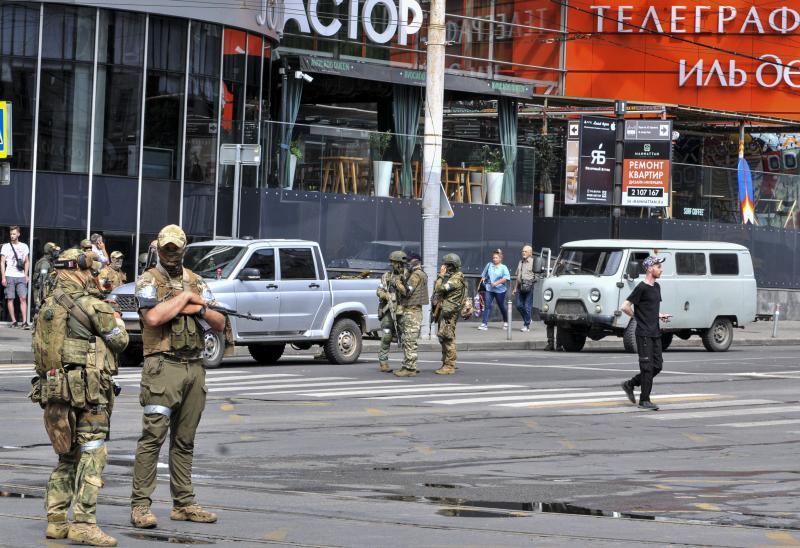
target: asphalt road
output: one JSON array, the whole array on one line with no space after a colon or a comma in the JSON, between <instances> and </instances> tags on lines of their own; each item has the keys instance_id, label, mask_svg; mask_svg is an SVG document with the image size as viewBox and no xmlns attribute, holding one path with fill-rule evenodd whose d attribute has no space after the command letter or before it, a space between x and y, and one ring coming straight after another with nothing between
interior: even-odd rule
<instances>
[{"instance_id":1,"label":"asphalt road","mask_svg":"<svg viewBox=\"0 0 800 548\"><path fill-rule=\"evenodd\" d=\"M532 352L463 353L456 376L433 376L438 356L421 355L421 375L406 380L379 373L373 356L353 366L333 366L302 356L285 357L277 366L261 367L240 358L208 373L209 398L196 443L194 472L198 501L220 513L217 525L170 522L166 449L153 507L161 526L151 531L134 530L128 523L132 461L142 413L138 401L138 369L124 369L118 379L123 387L112 421L113 436L98 515L101 525L125 546L158 546L164 542L240 545L387 546L479 546L560 545L623 546L660 545L781 546L800 544L800 478L797 465L800 427L800 347L747 347L720 354L688 349L666 352L664 372L656 380L652 399L663 408L657 412L642 411L628 403L618 385L637 369L635 355L598 351L577 354ZM43 487L56 458L46 441L40 409L24 399L32 366L0 365L0 545L14 546L44 543Z\"/></svg>"}]
</instances>

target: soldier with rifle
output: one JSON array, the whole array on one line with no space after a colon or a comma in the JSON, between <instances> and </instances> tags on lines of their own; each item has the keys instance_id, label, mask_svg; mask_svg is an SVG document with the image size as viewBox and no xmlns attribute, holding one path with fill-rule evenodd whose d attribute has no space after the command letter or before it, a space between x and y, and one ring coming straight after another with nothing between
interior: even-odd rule
<instances>
[{"instance_id":1,"label":"soldier with rifle","mask_svg":"<svg viewBox=\"0 0 800 548\"><path fill-rule=\"evenodd\" d=\"M400 329L403 314L403 310L398 301L397 288L398 284L402 284L405 277L405 266L407 258L405 252L399 250L391 252L389 257L390 271L384 273L376 293L379 300L379 318L381 322L381 344L378 357L381 372L392 372L388 362L390 347L393 337L397 336L398 344L402 346L402 333Z\"/></svg>"},{"instance_id":2,"label":"soldier with rifle","mask_svg":"<svg viewBox=\"0 0 800 548\"><path fill-rule=\"evenodd\" d=\"M434 293L431 303L431 320L437 322L437 335L442 348L442 366L434 372L440 375L450 375L455 373L457 356L455 339L456 335L456 325L464 307L464 302L466 295L466 286L463 274L460 269L461 265L460 257L453 253L449 253L443 259L443 263L440 267L439 274L434 284Z\"/></svg>"},{"instance_id":3,"label":"soldier with rifle","mask_svg":"<svg viewBox=\"0 0 800 548\"><path fill-rule=\"evenodd\" d=\"M61 248L56 244L52 242L47 242L44 246L44 254L35 264L33 272L35 277L33 282L34 298L34 312L38 311L44 301L45 301L55 282L54 269L54 262L61 253Z\"/></svg>"},{"instance_id":4,"label":"soldier with rifle","mask_svg":"<svg viewBox=\"0 0 800 548\"><path fill-rule=\"evenodd\" d=\"M418 345L417 340L419 336L423 319L422 314L422 305L427 304L429 299L428 294L428 279L423 269L419 255L413 254L409 259L407 275L396 286L404 312L401 323L402 341L402 346L404 354L403 367L394 373L398 377L414 376L418 373L417 368L418 357L417 353Z\"/></svg>"}]
</instances>

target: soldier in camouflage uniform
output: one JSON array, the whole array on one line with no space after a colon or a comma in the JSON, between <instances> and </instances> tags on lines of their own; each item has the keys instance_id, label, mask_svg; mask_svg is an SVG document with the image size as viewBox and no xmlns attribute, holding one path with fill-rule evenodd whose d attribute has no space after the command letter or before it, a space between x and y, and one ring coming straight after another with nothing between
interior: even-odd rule
<instances>
[{"instance_id":1,"label":"soldier in camouflage uniform","mask_svg":"<svg viewBox=\"0 0 800 548\"><path fill-rule=\"evenodd\" d=\"M383 274L380 285L376 291L379 302L379 318L381 322L381 344L378 355L380 372L392 372L388 362L390 346L394 336L402 342L400 327L404 311L399 302L397 291L397 286L405 276L405 266L407 258L405 252L398 250L392 252L389 257L390 271Z\"/></svg>"},{"instance_id":2,"label":"soldier in camouflage uniform","mask_svg":"<svg viewBox=\"0 0 800 548\"><path fill-rule=\"evenodd\" d=\"M206 402L205 372L202 361L205 330L221 332L225 329L226 317L206 306L215 299L202 278L182 266L188 238L177 225L168 225L160 231L157 242L158 264L141 275L135 284L142 329L144 360L140 388L140 403L143 407L142 433L137 444L133 475L131 524L139 528L151 528L157 525L157 518L150 510L151 496L156 487L156 476L159 452L169 433L169 464L170 488L173 504L170 516L171 520L213 523L218 517L196 503L191 478L195 434Z\"/></svg>"},{"instance_id":3,"label":"soldier in camouflage uniform","mask_svg":"<svg viewBox=\"0 0 800 548\"><path fill-rule=\"evenodd\" d=\"M36 263L33 270L34 280L33 284L34 296L34 311L38 311L44 301L47 297L48 289L48 280L53 272L53 266L54 260L58 257L61 252L61 248L56 244L52 242L47 242L44 247L44 254Z\"/></svg>"},{"instance_id":4,"label":"soldier in camouflage uniform","mask_svg":"<svg viewBox=\"0 0 800 548\"><path fill-rule=\"evenodd\" d=\"M428 303L428 278L423 270L419 255L412 255L409 260L407 277L396 285L403 311L401 324L402 344L404 355L403 368L393 373L400 377L415 376L417 372L417 357L418 340L422 323L422 306Z\"/></svg>"},{"instance_id":5,"label":"soldier in camouflage uniform","mask_svg":"<svg viewBox=\"0 0 800 548\"><path fill-rule=\"evenodd\" d=\"M110 263L101 270L99 276L100 288L103 293L108 294L114 289L127 283L127 275L121 270L123 262L123 254L119 251L113 251L110 256Z\"/></svg>"},{"instance_id":6,"label":"soldier in camouflage uniform","mask_svg":"<svg viewBox=\"0 0 800 548\"><path fill-rule=\"evenodd\" d=\"M462 262L457 254L446 254L440 267L439 275L434 284L434 294L431 303L434 315L434 319L438 322L437 331L438 338L442 348L442 366L434 372L441 375L455 374L457 356L455 339L456 333L456 328L466 292L466 286L463 274L460 270Z\"/></svg>"},{"instance_id":7,"label":"soldier in camouflage uniform","mask_svg":"<svg viewBox=\"0 0 800 548\"><path fill-rule=\"evenodd\" d=\"M71 248L55 262L56 282L51 294L42 305L33 335L33 344L36 368L38 375L30 397L45 408L45 427L60 461L48 480L45 498L47 517L46 537L53 539L67 538L80 543L98 546L116 546L117 541L102 531L96 524L96 506L99 489L102 485L101 475L107 460L106 440L109 434L109 420L115 396L112 376L117 370L117 356L128 345L128 335L118 313L91 292L92 255ZM72 504L74 521L69 523L66 516Z\"/></svg>"}]
</instances>

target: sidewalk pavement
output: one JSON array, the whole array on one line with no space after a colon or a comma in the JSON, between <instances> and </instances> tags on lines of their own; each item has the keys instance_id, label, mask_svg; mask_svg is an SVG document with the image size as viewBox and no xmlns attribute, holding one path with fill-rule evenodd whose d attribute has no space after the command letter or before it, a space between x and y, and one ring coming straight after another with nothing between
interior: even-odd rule
<instances>
[{"instance_id":1,"label":"sidewalk pavement","mask_svg":"<svg viewBox=\"0 0 800 548\"><path fill-rule=\"evenodd\" d=\"M540 322L533 322L531 331L524 333L520 331L523 323L516 321L512 323L512 340L507 340L507 333L500 322L491 322L487 331L478 330L479 320L460 321L457 330L457 345L459 351L528 350L542 350L546 344L546 327ZM758 321L734 332L733 346L765 346L800 345L800 321L781 321L778 325L778 333L776 338L772 337L773 321ZM7 323L0 323L0 363L33 363L33 354L31 348L31 331L10 328ZM585 349L609 349L622 351L623 347L622 338L608 337L598 341L587 340ZM419 352L440 352L441 348L434 333L433 339L428 339L428 326L424 324L419 343ZM697 335L685 341L675 337L670 347L695 348L702 348L702 342ZM376 354L380 344L378 340L364 340L363 354ZM248 356L247 347L237 347L235 356ZM393 342L392 351L397 351L397 345Z\"/></svg>"}]
</instances>

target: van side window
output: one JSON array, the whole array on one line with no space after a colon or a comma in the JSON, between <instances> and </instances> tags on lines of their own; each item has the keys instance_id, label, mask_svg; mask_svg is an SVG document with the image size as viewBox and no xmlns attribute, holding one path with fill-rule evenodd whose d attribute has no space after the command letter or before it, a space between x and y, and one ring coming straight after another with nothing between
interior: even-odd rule
<instances>
[{"instance_id":1,"label":"van side window","mask_svg":"<svg viewBox=\"0 0 800 548\"><path fill-rule=\"evenodd\" d=\"M261 280L275 280L275 266L274 249L268 248L270 249L260 249L254 252L245 266L245 268L254 268L258 270L260 275Z\"/></svg>"},{"instance_id":2,"label":"van side window","mask_svg":"<svg viewBox=\"0 0 800 548\"><path fill-rule=\"evenodd\" d=\"M710 261L710 270L712 275L739 275L738 255L734 253L712 253L709 255Z\"/></svg>"},{"instance_id":3,"label":"van side window","mask_svg":"<svg viewBox=\"0 0 800 548\"><path fill-rule=\"evenodd\" d=\"M313 280L317 279L315 265L311 248L279 248L281 280Z\"/></svg>"},{"instance_id":4,"label":"van side window","mask_svg":"<svg viewBox=\"0 0 800 548\"><path fill-rule=\"evenodd\" d=\"M642 264L645 259L651 254L647 252L631 252L630 256L629 261L636 262L639 266L641 275L645 272Z\"/></svg>"},{"instance_id":5,"label":"van side window","mask_svg":"<svg viewBox=\"0 0 800 548\"><path fill-rule=\"evenodd\" d=\"M703 275L707 274L705 255L704 253L681 253L679 251L676 255L676 270L678 275Z\"/></svg>"}]
</instances>

